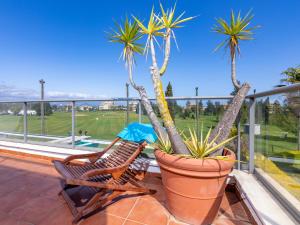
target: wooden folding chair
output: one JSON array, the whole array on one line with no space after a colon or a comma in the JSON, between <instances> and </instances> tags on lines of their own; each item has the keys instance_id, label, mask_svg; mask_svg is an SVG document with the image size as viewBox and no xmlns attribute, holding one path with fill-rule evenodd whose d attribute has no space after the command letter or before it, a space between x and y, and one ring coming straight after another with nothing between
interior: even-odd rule
<instances>
[{"instance_id":1,"label":"wooden folding chair","mask_svg":"<svg viewBox=\"0 0 300 225\"><path fill-rule=\"evenodd\" d=\"M77 223L83 217L93 212L97 209L112 203L117 197L119 197L127 191L134 191L140 193L150 194L155 193L155 190L148 189L139 183L137 177L139 171L137 171L132 164L146 146L146 142L140 144L116 138L104 151L97 153L74 155L68 157L62 161L54 160L53 162L56 169L63 177L62 184L63 188L60 193L67 203L74 217L73 223ZM90 162L83 163L78 161L76 162L70 162L79 159L88 159ZM101 157L112 148L113 150L108 157ZM120 144L113 148L119 140L122 140Z\"/></svg>"}]
</instances>

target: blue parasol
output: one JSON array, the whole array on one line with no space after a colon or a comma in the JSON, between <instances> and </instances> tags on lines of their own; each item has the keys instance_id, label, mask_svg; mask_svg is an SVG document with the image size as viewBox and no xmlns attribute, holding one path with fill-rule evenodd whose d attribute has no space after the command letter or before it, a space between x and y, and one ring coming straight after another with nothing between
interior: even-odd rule
<instances>
[{"instance_id":1,"label":"blue parasol","mask_svg":"<svg viewBox=\"0 0 300 225\"><path fill-rule=\"evenodd\" d=\"M157 140L157 136L151 124L146 124L134 122L130 124L120 132L117 136L124 140L140 143L144 141L145 141L150 144L155 142Z\"/></svg>"}]
</instances>

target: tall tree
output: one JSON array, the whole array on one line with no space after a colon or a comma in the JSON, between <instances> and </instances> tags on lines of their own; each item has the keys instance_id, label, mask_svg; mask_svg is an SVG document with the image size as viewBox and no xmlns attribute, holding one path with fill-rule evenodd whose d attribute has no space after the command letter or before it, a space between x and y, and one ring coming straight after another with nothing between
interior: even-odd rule
<instances>
[{"instance_id":1,"label":"tall tree","mask_svg":"<svg viewBox=\"0 0 300 225\"><path fill-rule=\"evenodd\" d=\"M215 106L211 100L208 100L207 103L207 105L204 111L205 115L214 115L216 110L215 111Z\"/></svg>"},{"instance_id":2,"label":"tall tree","mask_svg":"<svg viewBox=\"0 0 300 225\"><path fill-rule=\"evenodd\" d=\"M175 100L169 100L171 99L167 100L168 108L170 112L171 116L174 122L175 120L175 110L176 104ZM172 82L169 82L166 89L165 94L165 96L169 97L173 97L173 89L171 83Z\"/></svg>"},{"instance_id":3,"label":"tall tree","mask_svg":"<svg viewBox=\"0 0 300 225\"><path fill-rule=\"evenodd\" d=\"M112 31L112 32L109 36L111 42L123 44L122 56L124 61L125 61L128 72L129 80L131 85L134 89L138 91L139 95L140 95L141 101L146 111L150 121L154 129L158 135L164 138L167 138L167 134L161 125L152 107L151 103L148 98L146 91L144 87L136 84L133 78L133 67L135 62L134 55L143 53L143 49L142 45L138 43L138 40L142 38L142 34L140 34L140 29L136 21L132 22L127 18L122 26L121 24L116 24L117 29Z\"/></svg>"},{"instance_id":4,"label":"tall tree","mask_svg":"<svg viewBox=\"0 0 300 225\"><path fill-rule=\"evenodd\" d=\"M291 84L300 83L300 66L296 66L298 67L291 67L282 72L282 75L284 75L284 78L280 80L282 81L280 82L285 82L289 84Z\"/></svg>"},{"instance_id":5,"label":"tall tree","mask_svg":"<svg viewBox=\"0 0 300 225\"><path fill-rule=\"evenodd\" d=\"M247 83L240 85L237 79L236 74L236 56L240 54L240 42L246 40L253 40L253 35L252 31L258 27L249 27L250 24L254 16L252 15L250 10L244 17L241 17L240 11L237 15L231 10L231 16L229 22L221 18L217 19L217 23L213 29L217 34L220 34L226 37L224 41L219 44L216 49L217 50L223 47L230 50L231 68L231 78L233 85L237 90L237 92L225 113L223 117L218 124L214 129L211 136L210 135L210 140L217 136L216 143L220 143L226 139L229 136L231 128L235 121L237 117L241 107L247 94L250 89L250 85ZM217 155L221 153L221 149L213 153L212 155Z\"/></svg>"},{"instance_id":6,"label":"tall tree","mask_svg":"<svg viewBox=\"0 0 300 225\"><path fill-rule=\"evenodd\" d=\"M44 112L45 116L49 116L49 115L53 114L52 106L51 106L49 102L45 102L47 103L44 103ZM32 109L36 111L37 115L37 116L41 116L41 105L40 103L36 103L32 105Z\"/></svg>"}]
</instances>

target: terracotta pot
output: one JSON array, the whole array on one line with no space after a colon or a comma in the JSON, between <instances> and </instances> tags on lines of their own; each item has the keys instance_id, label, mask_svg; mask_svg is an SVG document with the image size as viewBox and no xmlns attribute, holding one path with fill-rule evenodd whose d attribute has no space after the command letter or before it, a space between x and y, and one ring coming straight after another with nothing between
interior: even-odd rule
<instances>
[{"instance_id":1,"label":"terracotta pot","mask_svg":"<svg viewBox=\"0 0 300 225\"><path fill-rule=\"evenodd\" d=\"M177 219L187 223L196 225L203 224L211 224L217 215L225 189L226 183L226 179L234 166L235 155L232 151L225 149L224 153L228 156L229 160L206 159L193 159L185 158L174 155L167 154L159 150L155 150L155 155L160 167L162 179L166 195L167 207L171 214Z\"/></svg>"}]
</instances>

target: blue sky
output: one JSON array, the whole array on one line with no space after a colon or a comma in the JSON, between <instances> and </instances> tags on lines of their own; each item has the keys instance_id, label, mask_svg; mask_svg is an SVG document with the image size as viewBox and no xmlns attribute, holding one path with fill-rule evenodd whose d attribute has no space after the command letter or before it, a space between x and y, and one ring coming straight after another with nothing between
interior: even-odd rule
<instances>
[{"instance_id":1,"label":"blue sky","mask_svg":"<svg viewBox=\"0 0 300 225\"><path fill-rule=\"evenodd\" d=\"M105 31L109 31L113 24L113 19L118 21L128 15L134 14L143 19L147 18L152 5L158 9L158 1L143 0L79 1L74 0L70 1L54 0L49 1L27 0L1 0L0 6L0 99L1 93L32 96L37 95L39 88L38 80L43 77L46 81L46 89L48 97L57 96L92 96L119 97L124 96L127 77L123 62L118 60L122 46L109 43L106 38ZM230 78L230 65L228 57L223 51L213 52L216 45L224 38L212 32L211 28L215 23L215 18L222 17L228 18L231 9L240 10L245 13L252 8L255 16L252 24L262 26L255 33L255 40L241 44L242 54L237 63L238 80L247 81L258 91L269 89L279 83L281 71L291 66L296 66L300 64L300 17L299 12L300 0L279 1L263 0L212 0L208 1L192 0L177 0L177 12L186 11L187 16L199 15L196 20L186 23L185 27L176 31L180 51L173 45L169 68L163 79L165 86L168 81L172 82L175 95L180 96L193 96L195 86L199 87L200 95L228 95L232 89ZM154 96L148 68L150 61L138 56L135 74L137 82L144 85L150 96ZM171 1L162 1L166 7L172 6ZM135 92L131 89L131 95L136 96Z\"/></svg>"}]
</instances>

